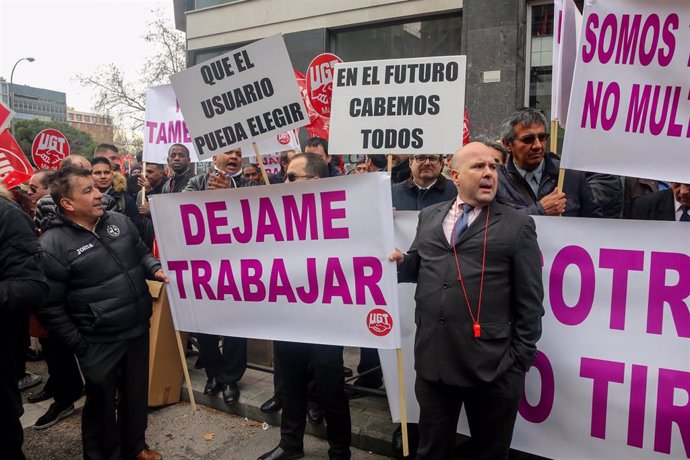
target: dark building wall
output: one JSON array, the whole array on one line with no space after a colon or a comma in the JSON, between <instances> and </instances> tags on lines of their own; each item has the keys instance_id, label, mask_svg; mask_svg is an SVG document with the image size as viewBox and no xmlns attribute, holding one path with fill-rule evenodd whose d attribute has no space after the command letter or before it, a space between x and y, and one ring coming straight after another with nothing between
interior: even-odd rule
<instances>
[{"instance_id":1,"label":"dark building wall","mask_svg":"<svg viewBox=\"0 0 690 460\"><path fill-rule=\"evenodd\" d=\"M498 138L501 120L516 108L524 105L525 91L526 2L516 0L463 0L462 52L467 55L466 105L468 109L470 122L470 132L472 136L483 134L493 138ZM500 82L483 83L483 72L500 70Z\"/></svg>"},{"instance_id":2,"label":"dark building wall","mask_svg":"<svg viewBox=\"0 0 690 460\"><path fill-rule=\"evenodd\" d=\"M313 58L322 53L327 52L327 30L323 28L315 29L285 34L284 38L289 55L294 69L299 71L305 74L309 64Z\"/></svg>"}]
</instances>

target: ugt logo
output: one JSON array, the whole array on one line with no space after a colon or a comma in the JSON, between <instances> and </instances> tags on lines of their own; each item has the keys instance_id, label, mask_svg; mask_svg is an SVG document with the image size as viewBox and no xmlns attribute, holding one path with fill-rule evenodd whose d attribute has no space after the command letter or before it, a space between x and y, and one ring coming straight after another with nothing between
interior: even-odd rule
<instances>
[{"instance_id":1,"label":"ugt logo","mask_svg":"<svg viewBox=\"0 0 690 460\"><path fill-rule=\"evenodd\" d=\"M371 333L377 336L385 336L393 329L393 321L391 315L383 309L374 309L369 312L367 316L367 326Z\"/></svg>"}]
</instances>

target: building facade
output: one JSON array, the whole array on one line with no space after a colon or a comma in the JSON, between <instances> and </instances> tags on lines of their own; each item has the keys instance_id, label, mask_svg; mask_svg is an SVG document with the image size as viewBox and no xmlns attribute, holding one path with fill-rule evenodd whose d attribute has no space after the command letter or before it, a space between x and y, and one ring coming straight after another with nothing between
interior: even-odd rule
<instances>
[{"instance_id":1,"label":"building facade","mask_svg":"<svg viewBox=\"0 0 690 460\"><path fill-rule=\"evenodd\" d=\"M71 126L80 131L88 133L97 143L104 143L113 144L114 134L114 129L111 116L109 116L93 113L77 111L70 107L67 107L67 123Z\"/></svg>"},{"instance_id":2,"label":"building facade","mask_svg":"<svg viewBox=\"0 0 690 460\"><path fill-rule=\"evenodd\" d=\"M14 120L19 120L38 119L46 121L55 121L66 122L66 94L62 92L39 88L23 85L11 84L5 81L0 81L0 93L3 103L9 106L10 91L12 98L12 109L15 113Z\"/></svg>"},{"instance_id":3,"label":"building facade","mask_svg":"<svg viewBox=\"0 0 690 460\"><path fill-rule=\"evenodd\" d=\"M501 120L513 110L523 106L541 108L550 119L551 75L551 53L553 30L553 0L313 0L286 1L276 0L174 0L176 28L185 32L187 37L187 65L191 66L256 40L279 33L283 34L294 68L304 73L313 57L324 52L332 52L347 62L367 60L420 57L463 54L467 56L466 105L468 109L472 137L481 134L494 138L498 137Z\"/></svg>"}]
</instances>

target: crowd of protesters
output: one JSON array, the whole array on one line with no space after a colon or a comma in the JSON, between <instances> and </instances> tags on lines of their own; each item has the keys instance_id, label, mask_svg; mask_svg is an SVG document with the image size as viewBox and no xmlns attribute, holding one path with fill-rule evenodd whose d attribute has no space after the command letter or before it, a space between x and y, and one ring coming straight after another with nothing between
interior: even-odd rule
<instances>
[{"instance_id":1,"label":"crowd of protesters","mask_svg":"<svg viewBox=\"0 0 690 460\"><path fill-rule=\"evenodd\" d=\"M239 149L215 154L210 170L197 175L187 147L178 143L169 148L167 164L148 163L123 170L121 155L115 145L101 144L90 159L74 154L63 160L59 170L37 170L26 185L9 190L0 187L0 312L3 316L0 351L0 415L4 428L0 440L11 458L22 458L21 391L37 389L28 396L29 403L54 399L46 413L37 420L34 429L46 429L74 413L74 402L86 393L86 403L81 416L84 458L162 458L145 444L148 361L148 323L152 304L144 279L168 280L155 255L155 234L148 201L154 195L266 185L262 168L243 159ZM393 209L419 211L453 201L463 194L462 169L469 158L481 158L487 185L495 173L495 201L515 214L689 221L690 185L566 170L562 189L558 189L559 157L548 149L547 121L540 111L520 108L505 120L498 141L482 138L455 154L369 155L346 165L340 164L340 156L330 155L326 139L310 138L302 153L290 151L280 153L280 172L268 176L268 183L291 182L391 170ZM351 430L348 399L365 396L359 389L379 389L383 384L377 350L361 349L355 389L345 387L343 378L352 372L343 366L343 347L275 342L274 396L260 407L264 412L282 411L280 446L259 458L272 460L302 457L305 422L321 423L325 415L330 458L349 458ZM247 365L247 339L196 333L195 342L207 377L204 394L220 394L227 405L236 404ZM440 430L423 424L409 426L412 457L420 444L419 458L434 458L430 444ZM32 358L29 335L39 338L50 376L40 390L41 377L26 371L26 360ZM463 446L462 455L477 459L476 445ZM501 445L506 449L510 446L511 421ZM401 450L400 429L392 436L395 448ZM479 215L482 202L475 209L456 212Z\"/></svg>"}]
</instances>

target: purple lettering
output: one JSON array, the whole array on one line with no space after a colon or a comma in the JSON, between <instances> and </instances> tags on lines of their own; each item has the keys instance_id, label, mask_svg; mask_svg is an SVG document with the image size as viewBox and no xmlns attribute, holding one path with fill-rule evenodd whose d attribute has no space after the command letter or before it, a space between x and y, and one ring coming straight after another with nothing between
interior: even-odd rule
<instances>
[{"instance_id":1,"label":"purple lettering","mask_svg":"<svg viewBox=\"0 0 690 460\"><path fill-rule=\"evenodd\" d=\"M580 377L593 379L592 415L591 424L591 436L602 439L606 439L606 424L608 393L608 386L610 382L619 383L623 383L625 367L624 363L594 359L581 357L580 373Z\"/></svg>"},{"instance_id":2,"label":"purple lettering","mask_svg":"<svg viewBox=\"0 0 690 460\"><path fill-rule=\"evenodd\" d=\"M323 234L324 239L345 239L349 238L349 229L346 227L334 227L332 221L336 219L342 219L346 218L346 212L345 208L333 208L333 202L346 202L346 194L345 190L339 190L335 191L321 192L321 202L323 226Z\"/></svg>"},{"instance_id":3,"label":"purple lettering","mask_svg":"<svg viewBox=\"0 0 690 460\"><path fill-rule=\"evenodd\" d=\"M261 261L256 259L241 259L240 264L242 289L244 300L248 302L261 302L265 300L266 296L266 289L261 279L263 272Z\"/></svg>"},{"instance_id":4,"label":"purple lettering","mask_svg":"<svg viewBox=\"0 0 690 460\"><path fill-rule=\"evenodd\" d=\"M632 25L630 25L630 15L625 14L622 18L620 28L618 46L615 63L634 64L641 21L641 15L639 14L634 15Z\"/></svg>"},{"instance_id":5,"label":"purple lettering","mask_svg":"<svg viewBox=\"0 0 690 460\"><path fill-rule=\"evenodd\" d=\"M549 294L554 315L562 324L573 326L582 323L587 317L593 305L595 289L595 275L593 262L586 250L578 246L567 246L559 251L554 259L550 273L549 286ZM565 303L563 291L565 271L571 265L575 265L580 273L580 294L577 302L572 308Z\"/></svg>"},{"instance_id":6,"label":"purple lettering","mask_svg":"<svg viewBox=\"0 0 690 460\"><path fill-rule=\"evenodd\" d=\"M205 240L205 231L203 213L196 205L190 204L184 204L180 206L180 211L183 227L183 231L185 238L186 245L199 245ZM192 230L192 217L194 219L195 231Z\"/></svg>"},{"instance_id":7,"label":"purple lettering","mask_svg":"<svg viewBox=\"0 0 690 460\"><path fill-rule=\"evenodd\" d=\"M671 63L675 52L676 43L674 34L671 30L678 30L679 26L679 19L678 14L672 13L665 20L662 33L662 41L667 45L667 51L665 54L660 48L658 55L658 61L660 66L665 67Z\"/></svg>"},{"instance_id":8,"label":"purple lettering","mask_svg":"<svg viewBox=\"0 0 690 460\"><path fill-rule=\"evenodd\" d=\"M307 228L309 231L309 239L314 240L318 239L316 200L313 193L302 194L301 210L298 210L295 196L287 195L282 197L285 215L286 225L285 231L286 241L292 241L296 238L301 241L307 240Z\"/></svg>"},{"instance_id":9,"label":"purple lettering","mask_svg":"<svg viewBox=\"0 0 690 460\"><path fill-rule=\"evenodd\" d=\"M537 351L536 358L530 370L535 369L538 371L541 381L541 393L539 401L536 405L532 406L528 401L523 388L523 393L518 410L521 416L526 420L533 423L542 423L548 418L552 410L555 397L555 380L552 365L544 353Z\"/></svg>"},{"instance_id":10,"label":"purple lettering","mask_svg":"<svg viewBox=\"0 0 690 460\"><path fill-rule=\"evenodd\" d=\"M268 302L276 302L278 296L285 296L289 303L296 303L297 301L291 285L288 276L284 261L283 259L274 259L270 275L269 288L269 293Z\"/></svg>"},{"instance_id":11,"label":"purple lettering","mask_svg":"<svg viewBox=\"0 0 690 460\"><path fill-rule=\"evenodd\" d=\"M597 14L593 13L587 16L585 27L585 35L584 37L585 43L582 47L582 54L581 54L583 62L588 63L593 59L596 53L596 47L597 37L595 29L597 29L599 25L599 18Z\"/></svg>"},{"instance_id":12,"label":"purple lettering","mask_svg":"<svg viewBox=\"0 0 690 460\"><path fill-rule=\"evenodd\" d=\"M352 300L347 281L338 258L336 257L329 257L326 264L323 300L324 304L332 304L332 298L337 296L342 298L343 304L352 305Z\"/></svg>"},{"instance_id":13,"label":"purple lettering","mask_svg":"<svg viewBox=\"0 0 690 460\"><path fill-rule=\"evenodd\" d=\"M225 234L223 233L218 233L218 227L228 225L228 221L227 217L221 216L216 216L216 212L221 211L227 211L226 203L222 200L217 202L206 202L206 210L208 221L209 233L211 244L226 244L231 243L231 237L230 233Z\"/></svg>"},{"instance_id":14,"label":"purple lettering","mask_svg":"<svg viewBox=\"0 0 690 460\"><path fill-rule=\"evenodd\" d=\"M662 334L664 304L668 304L676 327L678 337L690 338L690 310L685 300L690 296L690 256L680 253L652 252L651 257L649 292L648 301L647 332L651 334ZM666 272L672 270L678 274L678 282L673 285L666 285Z\"/></svg>"},{"instance_id":15,"label":"purple lettering","mask_svg":"<svg viewBox=\"0 0 690 460\"><path fill-rule=\"evenodd\" d=\"M211 264L207 261L203 260L190 260L191 267L192 283L194 291L195 299L199 300L203 300L202 288L206 295L209 300L216 300L215 294L211 288L210 283L212 272Z\"/></svg>"},{"instance_id":16,"label":"purple lettering","mask_svg":"<svg viewBox=\"0 0 690 460\"><path fill-rule=\"evenodd\" d=\"M180 261L168 261L167 266L168 272L174 272L175 274L176 285L177 285L179 296L182 300L187 298L185 289L184 282L183 272L189 269L188 261L182 260Z\"/></svg>"},{"instance_id":17,"label":"purple lettering","mask_svg":"<svg viewBox=\"0 0 690 460\"><path fill-rule=\"evenodd\" d=\"M652 86L646 83L640 96L640 84L633 84L631 95L631 101L628 110L625 129L626 132L637 132L644 133L646 124L647 114L649 109L649 105Z\"/></svg>"},{"instance_id":18,"label":"purple lettering","mask_svg":"<svg viewBox=\"0 0 690 460\"><path fill-rule=\"evenodd\" d=\"M148 137L148 141L149 143L153 143L153 141L154 131L157 126L157 122L147 121L145 123L147 129Z\"/></svg>"},{"instance_id":19,"label":"purple lettering","mask_svg":"<svg viewBox=\"0 0 690 460\"><path fill-rule=\"evenodd\" d=\"M316 258L307 258L307 277L309 290L301 286L296 289L298 297L302 303L309 304L315 303L319 296L318 281L316 273Z\"/></svg>"},{"instance_id":20,"label":"purple lettering","mask_svg":"<svg viewBox=\"0 0 690 460\"><path fill-rule=\"evenodd\" d=\"M261 197L259 200L259 209L256 236L256 242L264 242L266 235L273 235L274 241L284 241L276 213L272 205L271 197Z\"/></svg>"},{"instance_id":21,"label":"purple lettering","mask_svg":"<svg viewBox=\"0 0 690 460\"><path fill-rule=\"evenodd\" d=\"M230 260L222 259L220 263L219 273L217 287L217 299L222 301L226 300L226 296L232 296L233 300L238 302L242 300L235 281Z\"/></svg>"},{"instance_id":22,"label":"purple lettering","mask_svg":"<svg viewBox=\"0 0 690 460\"><path fill-rule=\"evenodd\" d=\"M657 14L650 14L645 21L642 30L642 36L640 42L640 47L639 51L640 57L640 63L644 66L650 65L656 53L660 31L660 20ZM653 36L650 40L647 36L651 29ZM646 44L650 44L650 50L646 49Z\"/></svg>"},{"instance_id":23,"label":"purple lettering","mask_svg":"<svg viewBox=\"0 0 690 460\"><path fill-rule=\"evenodd\" d=\"M647 367L640 365L633 365L632 369L630 395L627 444L634 447L642 448L643 444L645 407L646 401L647 379Z\"/></svg>"},{"instance_id":24,"label":"purple lettering","mask_svg":"<svg viewBox=\"0 0 690 460\"><path fill-rule=\"evenodd\" d=\"M375 305L386 305L386 301L378 284L381 280L383 272L381 262L378 258L372 257L353 257L353 268L355 283L355 303L358 305L366 305L366 289L370 293Z\"/></svg>"},{"instance_id":25,"label":"purple lettering","mask_svg":"<svg viewBox=\"0 0 690 460\"><path fill-rule=\"evenodd\" d=\"M598 47L598 57L600 62L604 64L608 63L612 56L616 45L617 25L617 18L615 14L611 13L604 18L599 36ZM607 41L607 32L610 32L610 37ZM604 49L604 48L608 42L608 49Z\"/></svg>"},{"instance_id":26,"label":"purple lettering","mask_svg":"<svg viewBox=\"0 0 690 460\"><path fill-rule=\"evenodd\" d=\"M690 373L686 371L666 369L659 369L655 432L654 451L670 454L672 427L673 423L677 423L685 451L686 457L690 457L690 401ZM684 390L686 403L682 405L674 405L674 394L676 389Z\"/></svg>"},{"instance_id":27,"label":"purple lettering","mask_svg":"<svg viewBox=\"0 0 690 460\"><path fill-rule=\"evenodd\" d=\"M608 249L600 249L599 268L608 268L613 270L610 327L612 329L624 330L627 299L628 277L628 272L632 270L637 271L642 271L644 262L644 252L640 251Z\"/></svg>"},{"instance_id":28,"label":"purple lettering","mask_svg":"<svg viewBox=\"0 0 690 460\"><path fill-rule=\"evenodd\" d=\"M251 207L247 199L241 199L240 203L242 211L242 216L244 228L244 231L241 230L239 226L232 229L233 236L238 243L248 243L251 239L253 231L253 227L251 217Z\"/></svg>"}]
</instances>

